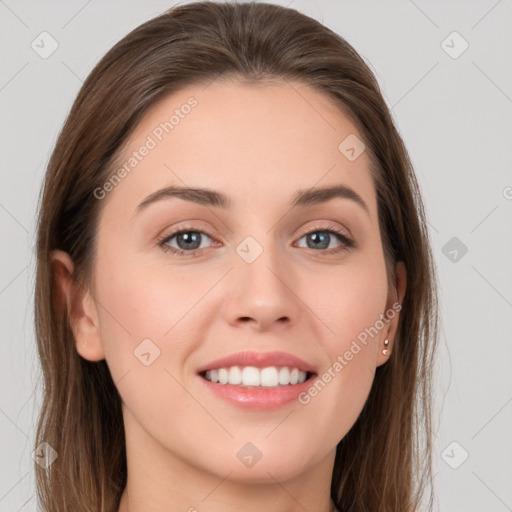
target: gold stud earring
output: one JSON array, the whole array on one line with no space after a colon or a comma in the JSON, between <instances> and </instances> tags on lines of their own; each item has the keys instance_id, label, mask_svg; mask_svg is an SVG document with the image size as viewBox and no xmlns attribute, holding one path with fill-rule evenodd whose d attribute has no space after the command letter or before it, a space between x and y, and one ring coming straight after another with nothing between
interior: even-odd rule
<instances>
[{"instance_id":1,"label":"gold stud earring","mask_svg":"<svg viewBox=\"0 0 512 512\"><path fill-rule=\"evenodd\" d=\"M386 348L382 351L383 355L388 356L389 354L389 350ZM384 346L387 347L389 343L389 341L387 338L384 342Z\"/></svg>"}]
</instances>

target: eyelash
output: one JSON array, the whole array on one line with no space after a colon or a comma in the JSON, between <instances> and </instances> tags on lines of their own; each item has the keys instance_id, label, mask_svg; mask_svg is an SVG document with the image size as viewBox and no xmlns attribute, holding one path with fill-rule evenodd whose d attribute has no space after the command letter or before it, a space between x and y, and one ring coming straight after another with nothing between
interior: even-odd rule
<instances>
[{"instance_id":1,"label":"eyelash","mask_svg":"<svg viewBox=\"0 0 512 512\"><path fill-rule=\"evenodd\" d=\"M336 254L345 251L347 251L355 246L354 241L349 238L340 230L334 226L330 225L323 227L316 227L309 231L301 235L300 239L308 235L319 232L333 234L342 244L342 246L334 249L324 249L320 251L316 251L312 249L316 252L322 252L325 254ZM158 239L158 244L165 253L170 252L177 255L194 255L203 249L198 249L190 251L186 251L172 247L167 244L171 239L180 234L193 232L194 233L200 233L214 240L214 237L203 231L192 227L185 227Z\"/></svg>"}]
</instances>

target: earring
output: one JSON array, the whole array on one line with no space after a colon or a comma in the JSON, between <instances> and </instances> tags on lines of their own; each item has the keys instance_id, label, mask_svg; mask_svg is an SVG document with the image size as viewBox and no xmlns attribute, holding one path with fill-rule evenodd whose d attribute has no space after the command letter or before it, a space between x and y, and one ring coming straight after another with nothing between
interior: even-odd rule
<instances>
[{"instance_id":1,"label":"earring","mask_svg":"<svg viewBox=\"0 0 512 512\"><path fill-rule=\"evenodd\" d=\"M385 356L388 356L389 355L389 351L386 347L382 352ZM389 341L387 338L384 342L384 346L387 347L389 343Z\"/></svg>"}]
</instances>

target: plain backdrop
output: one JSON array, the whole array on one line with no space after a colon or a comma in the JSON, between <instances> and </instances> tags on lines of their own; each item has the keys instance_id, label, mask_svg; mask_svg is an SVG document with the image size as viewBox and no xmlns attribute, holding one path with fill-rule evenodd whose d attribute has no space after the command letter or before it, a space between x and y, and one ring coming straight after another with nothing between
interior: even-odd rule
<instances>
[{"instance_id":1,"label":"plain backdrop","mask_svg":"<svg viewBox=\"0 0 512 512\"><path fill-rule=\"evenodd\" d=\"M512 510L512 264L512 4L511 0L453 1L286 0L277 4L289 6L315 18L346 38L369 64L375 74L412 159L422 189L440 284L442 327L436 383L435 480L436 510L443 512L504 512ZM137 1L63 0L57 1L0 0L0 136L0 234L1 238L0 301L1 334L0 351L0 512L37 511L32 455L34 430L41 394L41 381L33 328L34 255L36 206L40 187L51 151L63 122L83 80L108 49L136 26L176 4L172 1L155 0Z\"/></svg>"}]
</instances>

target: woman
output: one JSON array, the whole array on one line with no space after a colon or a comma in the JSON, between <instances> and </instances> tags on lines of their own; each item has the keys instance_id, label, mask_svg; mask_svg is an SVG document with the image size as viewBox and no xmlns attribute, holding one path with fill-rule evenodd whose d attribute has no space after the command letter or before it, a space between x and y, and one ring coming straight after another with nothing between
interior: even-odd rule
<instances>
[{"instance_id":1,"label":"woman","mask_svg":"<svg viewBox=\"0 0 512 512\"><path fill-rule=\"evenodd\" d=\"M407 512L417 511L431 482L431 378L437 335L436 277L419 189L409 158L371 71L347 41L318 22L294 10L265 3L223 4L199 2L178 6L136 28L109 51L88 76L68 116L49 163L40 204L35 312L39 354L46 384L36 441L56 451L46 468L36 465L38 492L43 509L50 511L150 512L160 510Z\"/></svg>"}]
</instances>

